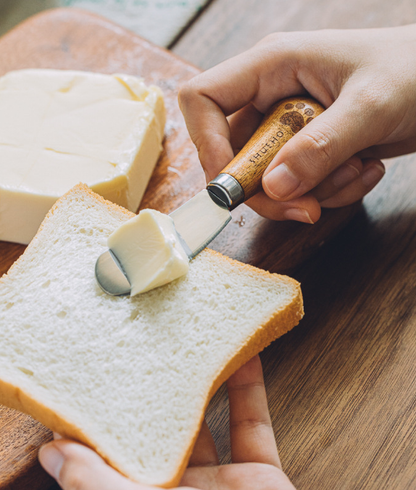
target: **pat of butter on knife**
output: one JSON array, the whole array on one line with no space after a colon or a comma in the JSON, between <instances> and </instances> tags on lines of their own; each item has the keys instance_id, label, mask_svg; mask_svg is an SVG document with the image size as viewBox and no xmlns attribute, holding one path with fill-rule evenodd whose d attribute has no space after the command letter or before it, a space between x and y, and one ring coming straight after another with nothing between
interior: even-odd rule
<instances>
[{"instance_id":1,"label":"pat of butter on knife","mask_svg":"<svg viewBox=\"0 0 416 490\"><path fill-rule=\"evenodd\" d=\"M144 209L135 217L127 221L113 232L108 239L108 245L110 249L116 256L122 265L125 273L131 285L131 296L142 293L166 284L180 277L188 272L189 266L189 260L187 254L182 246L174 225L173 219L169 216L151 209Z\"/></svg>"},{"instance_id":2,"label":"pat of butter on knife","mask_svg":"<svg viewBox=\"0 0 416 490\"><path fill-rule=\"evenodd\" d=\"M77 71L31 69L11 72L0 78L0 240L27 244L32 239L44 217L56 200L76 184L83 182L103 197L135 212L139 205L162 147L165 119L165 111L161 89L153 86L147 87L141 79L128 75L108 75Z\"/></svg>"}]
</instances>

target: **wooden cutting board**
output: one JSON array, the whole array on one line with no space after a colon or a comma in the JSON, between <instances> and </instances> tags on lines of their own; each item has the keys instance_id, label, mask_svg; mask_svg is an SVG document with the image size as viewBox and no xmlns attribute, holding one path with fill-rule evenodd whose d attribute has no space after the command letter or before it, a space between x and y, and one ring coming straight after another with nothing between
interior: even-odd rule
<instances>
[{"instance_id":1,"label":"wooden cutting board","mask_svg":"<svg viewBox=\"0 0 416 490\"><path fill-rule=\"evenodd\" d=\"M185 81L197 74L199 70L168 52L148 42L108 21L89 13L73 9L58 9L43 13L26 21L0 39L0 76L11 70L26 68L45 68L85 70L106 73L122 72L144 77L147 84L158 84L164 92L167 110L166 138L164 144L164 151L155 170L141 206L150 207L167 213L179 206L205 185L203 173L199 165L196 152L189 138L177 102L178 87ZM356 207L325 211L320 221L313 226L296 223L276 223L259 217L247 207L243 205L233 212L234 219L226 229L213 243L213 248L236 259L276 272L289 272L346 224L355 213ZM51 439L51 432L27 416L0 406L0 489L45 489L54 484L37 463L37 450L41 444ZM0 274L4 273L24 250L24 246L0 242Z\"/></svg>"}]
</instances>

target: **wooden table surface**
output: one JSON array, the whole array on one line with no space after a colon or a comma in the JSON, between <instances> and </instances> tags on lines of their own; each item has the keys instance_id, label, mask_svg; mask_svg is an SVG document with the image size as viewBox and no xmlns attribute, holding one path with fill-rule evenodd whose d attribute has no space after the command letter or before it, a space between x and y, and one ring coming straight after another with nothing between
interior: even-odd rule
<instances>
[{"instance_id":1,"label":"wooden table surface","mask_svg":"<svg viewBox=\"0 0 416 490\"><path fill-rule=\"evenodd\" d=\"M334 221L347 222L351 216L352 210L326 214L322 222L307 229L291 224L277 225L258 218L246 207L242 211L248 225L240 228L237 214L233 228L214 243L214 248L241 260L275 271L290 269L293 276L302 282L305 301L306 317L297 328L271 345L262 355L273 425L284 468L298 489L416 489L416 285L416 158L414 154L391 161L384 181L366 198L363 208L336 237L322 245L315 255L299 266L296 253L306 255L335 230ZM350 1L326 0L286 2L282 0L214 0L179 38L172 48L173 53L204 69L248 48L269 32L326 28L354 28L402 25L416 21L416 1L400 0L393 5L384 0ZM38 66L46 51L56 67L136 72L141 62L139 46L131 41L127 57L124 45L112 45L111 67L105 53L93 58L81 56L82 51L71 36L76 29L72 28L64 36L56 23L56 33L50 24L45 36L54 40L37 59L28 59L28 42L20 47L12 35L0 42L0 49L9 48L10 58L0 58L1 72L20 66L19 56L25 53L24 66ZM170 96L168 109L173 118L165 154L152 179L154 189L168 181L173 183L164 188L172 208L204 181L195 161L196 157L186 137ZM36 447L50 436L47 430L25 417L20 427L29 435L25 440L29 465L22 457L14 463L24 469L18 481L5 482L0 488L50 488L52 484L34 462ZM207 415L223 462L230 459L227 427L227 396L222 388L213 399ZM199 70L164 57L160 51L155 51L155 63L165 60L169 74L164 91L176 92L175 82L189 78ZM24 248L0 244L3 272ZM76 42L100 45L100 29L90 31L84 26L83 37ZM285 238L298 236L295 255L283 256ZM161 197L147 195L143 204L168 210ZM19 446L23 434L15 434L15 440L3 440L0 432L0 445ZM7 420L21 415L7 411ZM191 173L185 177L178 175L185 170ZM137 66L132 65L137 49Z\"/></svg>"},{"instance_id":2,"label":"wooden table surface","mask_svg":"<svg viewBox=\"0 0 416 490\"><path fill-rule=\"evenodd\" d=\"M363 209L341 233L292 274L302 282L306 315L298 327L271 345L262 355L272 420L283 467L297 488L302 490L331 489L416 489L416 167L416 154L391 160L385 179L365 200ZM239 0L216 0L173 47L173 52L205 69L247 49L271 32L336 28L365 28L397 26L416 22L416 1L399 0L393 4L385 0L353 0L349 2L338 0L300 0L289 2L282 0ZM227 420L226 392L222 390L212 401L209 422L216 427L216 441L224 461L230 460Z\"/></svg>"}]
</instances>

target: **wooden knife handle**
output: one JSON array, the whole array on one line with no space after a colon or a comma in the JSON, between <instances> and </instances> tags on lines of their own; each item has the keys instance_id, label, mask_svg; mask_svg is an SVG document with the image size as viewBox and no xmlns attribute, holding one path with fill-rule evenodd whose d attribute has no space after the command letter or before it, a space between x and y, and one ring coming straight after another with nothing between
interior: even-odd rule
<instances>
[{"instance_id":1,"label":"wooden knife handle","mask_svg":"<svg viewBox=\"0 0 416 490\"><path fill-rule=\"evenodd\" d=\"M245 201L257 193L261 188L261 181L263 173L276 154L289 139L299 131L315 117L323 112L324 108L316 101L309 97L298 96L285 99L278 102L267 112L259 127L239 153L233 159L213 182L225 174L232 176L242 187L244 195L238 202ZM235 207L237 203L229 207Z\"/></svg>"}]
</instances>

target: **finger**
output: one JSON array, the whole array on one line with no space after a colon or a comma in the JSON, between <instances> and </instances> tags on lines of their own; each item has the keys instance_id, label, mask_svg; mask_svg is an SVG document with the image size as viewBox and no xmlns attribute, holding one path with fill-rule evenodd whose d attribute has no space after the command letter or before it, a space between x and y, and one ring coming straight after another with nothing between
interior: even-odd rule
<instances>
[{"instance_id":1,"label":"finger","mask_svg":"<svg viewBox=\"0 0 416 490\"><path fill-rule=\"evenodd\" d=\"M226 116L233 114L251 103L259 112L265 112L277 99L304 92L304 89L293 74L292 64L283 62L287 56L282 49L278 59L273 60L276 56L276 50L256 47L224 62L197 76L182 86L179 92L179 105L185 119L190 136L198 151L200 162L206 173L208 181L213 178L234 158L230 141L230 131Z\"/></svg>"},{"instance_id":2,"label":"finger","mask_svg":"<svg viewBox=\"0 0 416 490\"><path fill-rule=\"evenodd\" d=\"M216 448L214 441L207 424L205 420L204 420L188 464L189 467L196 466L214 466L219 464L218 456Z\"/></svg>"},{"instance_id":3,"label":"finger","mask_svg":"<svg viewBox=\"0 0 416 490\"><path fill-rule=\"evenodd\" d=\"M277 154L263 175L263 187L267 195L274 199L282 201L293 199L299 197L314 188L343 163L353 155L370 146L384 136L385 126L377 105L369 102L365 104L365 96L345 89L334 103L324 112L318 116L288 141ZM364 99L359 99L358 94Z\"/></svg>"},{"instance_id":4,"label":"finger","mask_svg":"<svg viewBox=\"0 0 416 490\"><path fill-rule=\"evenodd\" d=\"M262 216L268 219L272 219L278 221L293 220L309 224L313 224L320 219L321 212L321 208L315 197L311 195L307 195L291 201L283 202L275 201L271 199L262 191L246 202L252 209Z\"/></svg>"},{"instance_id":5,"label":"finger","mask_svg":"<svg viewBox=\"0 0 416 490\"><path fill-rule=\"evenodd\" d=\"M248 463L252 462L268 464L281 468L268 407L260 359L257 355L244 366L237 371L227 382L230 410L230 424L231 454L233 463Z\"/></svg>"},{"instance_id":6,"label":"finger","mask_svg":"<svg viewBox=\"0 0 416 490\"><path fill-rule=\"evenodd\" d=\"M411 153L416 151L416 138L413 134L413 136L409 138L399 142L386 144L382 144L371 147L364 150L357 155L361 158L371 158L382 159L395 157L406 154Z\"/></svg>"},{"instance_id":7,"label":"finger","mask_svg":"<svg viewBox=\"0 0 416 490\"><path fill-rule=\"evenodd\" d=\"M320 202L325 200L335 195L353 181L359 177L363 169L362 161L357 156L352 157L334 171L316 187L309 192Z\"/></svg>"},{"instance_id":8,"label":"finger","mask_svg":"<svg viewBox=\"0 0 416 490\"><path fill-rule=\"evenodd\" d=\"M385 173L385 168L381 161L377 160L363 160L363 174L338 193L332 197L323 201L320 203L322 207L331 208L346 206L362 199L366 194L372 190L383 177Z\"/></svg>"},{"instance_id":9,"label":"finger","mask_svg":"<svg viewBox=\"0 0 416 490\"><path fill-rule=\"evenodd\" d=\"M238 111L228 118L230 128L231 144L234 154L237 154L244 146L256 130L265 115L259 111L251 103Z\"/></svg>"},{"instance_id":10,"label":"finger","mask_svg":"<svg viewBox=\"0 0 416 490\"><path fill-rule=\"evenodd\" d=\"M186 94L182 89L179 100L181 109L184 115L188 131L191 138L197 149L199 159L205 173L207 182L213 179L232 159L234 155L230 142L230 130L227 119L224 114L216 103L208 97L200 96L193 97Z\"/></svg>"},{"instance_id":11,"label":"finger","mask_svg":"<svg viewBox=\"0 0 416 490\"><path fill-rule=\"evenodd\" d=\"M67 440L63 439L46 444L39 449L39 460L44 469L54 478L55 478L63 490L113 490L116 488L119 490L152 490L152 487L136 484L121 475L116 471L105 463L95 452L83 445Z\"/></svg>"},{"instance_id":12,"label":"finger","mask_svg":"<svg viewBox=\"0 0 416 490\"><path fill-rule=\"evenodd\" d=\"M225 116L216 114L217 108L211 110L207 119L202 121L199 130L199 134L192 135L197 147L200 160L206 175L207 182L211 180L221 172L221 171L243 147L255 131L265 115L258 111L251 103L243 108L224 120ZM217 135L212 129L217 127ZM208 165L204 167L204 162L208 162ZM204 144L206 140L208 144Z\"/></svg>"},{"instance_id":13,"label":"finger","mask_svg":"<svg viewBox=\"0 0 416 490\"><path fill-rule=\"evenodd\" d=\"M187 490L195 489L206 490L284 490L296 490L288 478L278 467L267 465L251 463L247 464L239 464L225 465L214 468L191 468L186 471L181 482L181 487L177 490L185 490L185 485Z\"/></svg>"},{"instance_id":14,"label":"finger","mask_svg":"<svg viewBox=\"0 0 416 490\"><path fill-rule=\"evenodd\" d=\"M294 69L294 64L287 60L297 52L296 48L290 47L287 41L287 35L282 34L280 46L275 43L272 49L267 44L257 46L241 54L227 60L193 78L181 87L179 93L179 105L187 120L188 111L192 111L189 116L196 117L192 110L200 108L204 110L204 99L209 99L219 107L225 116L231 115L252 102L258 110L264 113L276 100L295 94L303 93L306 91L297 78Z\"/></svg>"}]
</instances>

